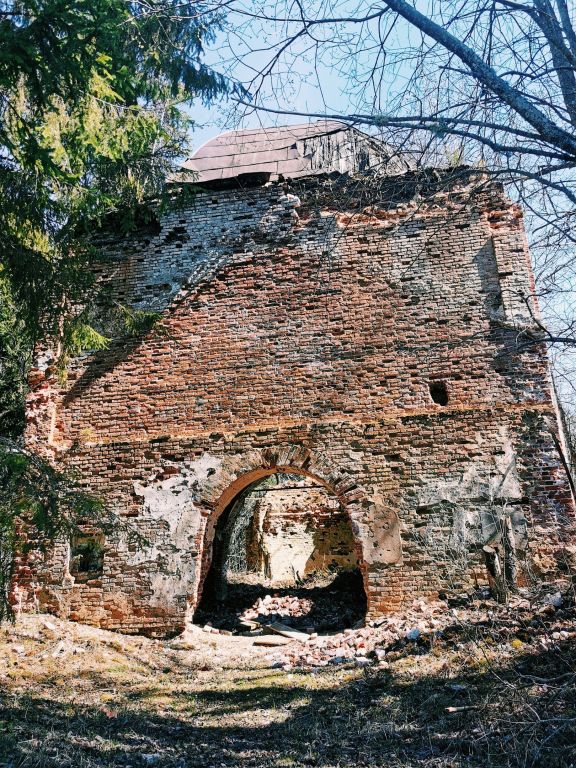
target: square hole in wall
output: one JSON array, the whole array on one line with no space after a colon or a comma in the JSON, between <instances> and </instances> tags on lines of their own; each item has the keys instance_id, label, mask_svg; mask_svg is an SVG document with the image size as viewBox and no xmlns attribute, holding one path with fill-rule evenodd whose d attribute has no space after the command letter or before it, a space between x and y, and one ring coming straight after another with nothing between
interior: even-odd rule
<instances>
[{"instance_id":1,"label":"square hole in wall","mask_svg":"<svg viewBox=\"0 0 576 768\"><path fill-rule=\"evenodd\" d=\"M70 573L75 579L77 583L91 579L99 578L103 574L104 551L104 537L101 535L78 535L73 537L70 543Z\"/></svg>"},{"instance_id":2,"label":"square hole in wall","mask_svg":"<svg viewBox=\"0 0 576 768\"><path fill-rule=\"evenodd\" d=\"M430 395L434 403L443 406L447 406L449 399L447 385L445 381L439 381L430 382L429 387Z\"/></svg>"}]
</instances>

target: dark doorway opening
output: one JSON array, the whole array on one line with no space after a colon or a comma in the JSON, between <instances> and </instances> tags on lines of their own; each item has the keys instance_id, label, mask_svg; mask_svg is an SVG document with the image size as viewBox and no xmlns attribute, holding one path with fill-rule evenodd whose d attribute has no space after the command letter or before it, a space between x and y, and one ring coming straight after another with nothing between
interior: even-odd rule
<instances>
[{"instance_id":1,"label":"dark doorway opening","mask_svg":"<svg viewBox=\"0 0 576 768\"><path fill-rule=\"evenodd\" d=\"M195 622L230 630L243 630L251 621L262 625L279 622L296 629L320 632L337 631L362 623L366 612L366 597L357 548L348 515L335 495L311 478L297 474L277 473L252 483L232 501L219 518L214 535L212 562L203 587L201 600L195 615Z\"/></svg>"}]
</instances>

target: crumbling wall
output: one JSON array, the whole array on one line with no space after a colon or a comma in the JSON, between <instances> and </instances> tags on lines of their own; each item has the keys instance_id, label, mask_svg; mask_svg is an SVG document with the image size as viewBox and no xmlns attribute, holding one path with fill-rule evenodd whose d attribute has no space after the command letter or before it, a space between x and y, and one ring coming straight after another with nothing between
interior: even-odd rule
<instances>
[{"instance_id":1,"label":"crumbling wall","mask_svg":"<svg viewBox=\"0 0 576 768\"><path fill-rule=\"evenodd\" d=\"M573 501L551 432L556 422L543 346L522 341L533 332L530 310L517 291L530 292L530 275L520 213L495 187L471 197L467 184L409 175L372 183L332 177L300 181L287 193L284 186L198 192L193 205L166 213L157 232L102 242L102 270L120 301L162 312L162 320L140 337L117 340L108 350L73 361L65 385L54 379L49 365L35 372L27 436L31 445L49 445L58 465L73 469L150 543L138 546L121 536L106 542L100 578L76 583L68 570L66 545L35 567L37 597L55 611L113 628L166 632L181 627L197 603L210 562L215 523L226 506L253 481L278 471L302 473L332 491L350 521L372 615L417 597L486 580L482 546L498 540L510 519L524 581L554 569L572 535Z\"/></svg>"}]
</instances>

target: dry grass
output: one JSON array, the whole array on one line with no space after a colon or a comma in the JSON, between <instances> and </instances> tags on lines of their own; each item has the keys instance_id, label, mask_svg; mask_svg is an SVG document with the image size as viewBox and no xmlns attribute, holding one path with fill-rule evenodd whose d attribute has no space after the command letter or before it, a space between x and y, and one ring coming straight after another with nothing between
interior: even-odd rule
<instances>
[{"instance_id":1,"label":"dry grass","mask_svg":"<svg viewBox=\"0 0 576 768\"><path fill-rule=\"evenodd\" d=\"M574 629L573 614L565 611L562 618L553 617L519 628L459 625L431 646L411 644L391 654L388 668L329 667L317 672L288 673L267 666L266 651L252 648L250 639L221 637L197 632L190 650L175 650L167 643L141 638L130 638L50 619L57 631L43 628L44 617L24 617L19 624L0 633L0 766L6 768L126 766L284 768L306 766L345 768L368 766L451 768L474 766L567 768L576 765L576 654L573 638L552 637L561 627Z\"/></svg>"}]
</instances>

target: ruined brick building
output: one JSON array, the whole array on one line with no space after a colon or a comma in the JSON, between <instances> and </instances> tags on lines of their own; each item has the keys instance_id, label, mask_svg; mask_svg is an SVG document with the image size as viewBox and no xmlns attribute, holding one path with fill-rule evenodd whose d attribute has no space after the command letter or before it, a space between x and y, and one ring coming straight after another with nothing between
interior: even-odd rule
<instances>
[{"instance_id":1,"label":"ruined brick building","mask_svg":"<svg viewBox=\"0 0 576 768\"><path fill-rule=\"evenodd\" d=\"M487 582L483 546L492 544L512 580L521 583L559 569L574 520L573 500L562 451L545 350L533 340L532 277L520 210L494 184L472 185L467 169L444 172L417 170L367 135L337 123L227 133L205 145L185 166L177 186L187 192L155 223L127 236L98 235L100 281L115 302L134 309L157 312L161 318L148 330L113 340L108 349L72 360L66 382L59 382L48 358L33 372L28 407L27 443L75 473L147 539L145 545L122 533L106 537L93 532L55 547L21 582L42 606L65 616L127 631L172 632L194 615L219 547L219 567L234 550L230 570L247 571L271 583L289 583L321 570L360 569L369 615L390 611L407 600Z\"/></svg>"}]
</instances>

